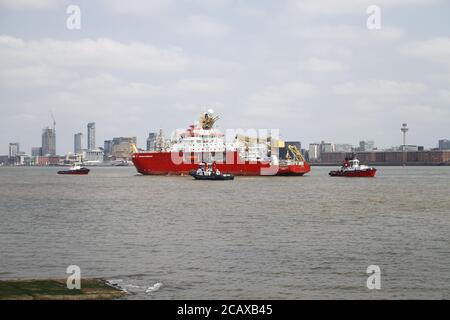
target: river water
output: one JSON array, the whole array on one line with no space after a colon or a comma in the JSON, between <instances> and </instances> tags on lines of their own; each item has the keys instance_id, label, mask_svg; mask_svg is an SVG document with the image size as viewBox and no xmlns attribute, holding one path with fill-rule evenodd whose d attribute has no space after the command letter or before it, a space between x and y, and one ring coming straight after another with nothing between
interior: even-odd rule
<instances>
[{"instance_id":1,"label":"river water","mask_svg":"<svg viewBox=\"0 0 450 320\"><path fill-rule=\"evenodd\" d=\"M0 168L0 279L66 277L66 266L79 265L83 277L103 277L117 283L129 292L127 299L403 299L409 298L450 299L450 167L380 167L376 178L331 178L326 175L331 168L314 167L309 175L302 177L238 177L233 181L194 181L191 177L139 176L133 167L93 168L89 176L60 176L56 174L57 168L5 168ZM366 285L368 265L379 265L381 272L381 290L369 290Z\"/></svg>"}]
</instances>

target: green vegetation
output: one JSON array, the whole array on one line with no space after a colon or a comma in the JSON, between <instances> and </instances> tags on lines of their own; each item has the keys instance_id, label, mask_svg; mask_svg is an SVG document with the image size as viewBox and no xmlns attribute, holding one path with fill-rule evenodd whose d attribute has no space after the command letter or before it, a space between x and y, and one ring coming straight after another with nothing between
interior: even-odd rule
<instances>
[{"instance_id":1,"label":"green vegetation","mask_svg":"<svg viewBox=\"0 0 450 320\"><path fill-rule=\"evenodd\" d=\"M81 289L73 289L71 290L67 288L65 279L35 279L33 280L12 280L0 281L0 300L31 300L35 299L42 300L102 300L119 298L125 295L126 293L117 288L112 287L107 284L105 280L101 279L81 279Z\"/></svg>"}]
</instances>

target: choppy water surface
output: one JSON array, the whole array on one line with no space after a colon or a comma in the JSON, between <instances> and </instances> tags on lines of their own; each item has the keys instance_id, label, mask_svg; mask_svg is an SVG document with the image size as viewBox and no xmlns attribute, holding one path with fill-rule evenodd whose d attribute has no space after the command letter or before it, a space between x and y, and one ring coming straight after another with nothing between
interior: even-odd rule
<instances>
[{"instance_id":1,"label":"choppy water surface","mask_svg":"<svg viewBox=\"0 0 450 320\"><path fill-rule=\"evenodd\" d=\"M316 168L306 177L238 177L233 181L194 181L189 177L173 177L141 176L130 168L93 168L88 176L58 176L55 168L0 168L0 279L56 277L64 277L67 266L75 264L81 267L82 276L106 277L129 291L131 299L250 299L387 298L450 298L450 167L381 167L375 179L329 178L326 173L332 168ZM372 264L379 265L382 273L381 290L368 290L366 268Z\"/></svg>"}]
</instances>

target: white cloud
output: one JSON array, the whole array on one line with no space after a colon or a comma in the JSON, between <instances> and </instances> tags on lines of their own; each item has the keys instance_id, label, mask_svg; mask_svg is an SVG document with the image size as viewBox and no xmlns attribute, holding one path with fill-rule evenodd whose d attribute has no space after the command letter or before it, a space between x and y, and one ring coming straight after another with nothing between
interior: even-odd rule
<instances>
[{"instance_id":1,"label":"white cloud","mask_svg":"<svg viewBox=\"0 0 450 320\"><path fill-rule=\"evenodd\" d=\"M340 72L345 70L346 66L342 63L338 61L329 59L325 59L314 57L308 59L300 64L300 70L305 70L313 72L319 72L323 73L332 72Z\"/></svg>"},{"instance_id":2,"label":"white cloud","mask_svg":"<svg viewBox=\"0 0 450 320\"><path fill-rule=\"evenodd\" d=\"M400 48L400 52L405 55L423 59L436 62L450 66L450 38L442 37L422 41L418 41L409 43L404 45Z\"/></svg>"},{"instance_id":3,"label":"white cloud","mask_svg":"<svg viewBox=\"0 0 450 320\"><path fill-rule=\"evenodd\" d=\"M321 16L328 15L326 16L346 14L360 14L365 17L366 13L366 8L370 5L376 4L382 8L387 8L404 6L423 5L430 5L438 2L441 0L378 0L374 2L373 0L338 0L340 1L332 0L288 0L288 7L290 10L294 10L300 13L312 16Z\"/></svg>"},{"instance_id":4,"label":"white cloud","mask_svg":"<svg viewBox=\"0 0 450 320\"><path fill-rule=\"evenodd\" d=\"M317 89L311 84L300 82L290 82L277 85L267 86L262 90L249 95L243 99L244 113L249 115L273 117L278 117L276 116L284 117L288 115L290 110L300 103L304 99L309 98L317 94Z\"/></svg>"},{"instance_id":5,"label":"white cloud","mask_svg":"<svg viewBox=\"0 0 450 320\"><path fill-rule=\"evenodd\" d=\"M29 9L46 9L53 8L61 4L61 1L55 0L0 0L0 7L4 7L6 8L18 10Z\"/></svg>"},{"instance_id":6,"label":"white cloud","mask_svg":"<svg viewBox=\"0 0 450 320\"><path fill-rule=\"evenodd\" d=\"M191 93L204 94L220 93L226 90L230 87L227 81L223 79L219 78L190 78L188 79L183 79L178 81L175 85L174 92L182 93L186 93L193 94Z\"/></svg>"},{"instance_id":7,"label":"white cloud","mask_svg":"<svg viewBox=\"0 0 450 320\"><path fill-rule=\"evenodd\" d=\"M436 112L437 108L448 109L450 38L438 36L449 34L441 6L423 7L431 1L381 0L371 4L380 4L382 8L382 30L371 31L366 28L366 1L299 0L295 9L287 11L284 2L227 0L82 1L83 29L74 32L65 30L65 9L55 14L44 12L13 12L9 8L36 10L40 7L51 9L53 1L33 2L0 0L3 31L9 35L0 36L0 93L2 114L0 128L6 128L0 138L0 153L10 139L20 140L23 145L39 144L40 129L49 121L48 108L54 108L58 116L59 130L58 146L71 146L74 132L87 121L98 121L100 134L106 137L138 131L140 142L148 130L162 126L167 130L183 125L208 105L217 104L225 126L275 126L305 142L319 139L327 132L335 141L355 138L354 122L359 121L368 135L385 129L391 121L395 129L408 116L420 119L422 112L431 110L442 117L429 122L434 129L423 134L432 144L435 136L448 132L448 112ZM27 122L31 128L29 135L9 136L23 131L14 129L23 124L12 115L32 115L38 120ZM390 145L394 138L386 136L385 141ZM134 121L125 121L131 112ZM421 17L420 27L414 17Z\"/></svg>"},{"instance_id":8,"label":"white cloud","mask_svg":"<svg viewBox=\"0 0 450 320\"><path fill-rule=\"evenodd\" d=\"M185 35L189 35L207 37L221 37L226 35L230 33L230 28L225 24L209 17L205 16L198 15L194 15L189 17L183 22L182 22L176 27L176 31L180 34Z\"/></svg>"},{"instance_id":9,"label":"white cloud","mask_svg":"<svg viewBox=\"0 0 450 320\"><path fill-rule=\"evenodd\" d=\"M313 40L330 41L336 42L347 41L353 41L357 40L360 36L360 28L356 28L351 26L345 25L327 25L322 25L302 26L298 28L293 33L305 39Z\"/></svg>"},{"instance_id":10,"label":"white cloud","mask_svg":"<svg viewBox=\"0 0 450 320\"><path fill-rule=\"evenodd\" d=\"M76 73L65 70L44 65L30 65L22 67L20 66L13 68L4 68L0 74L0 87L9 88L24 88L35 87L58 86L62 83L72 80L77 76Z\"/></svg>"},{"instance_id":11,"label":"white cloud","mask_svg":"<svg viewBox=\"0 0 450 320\"><path fill-rule=\"evenodd\" d=\"M175 8L175 4L174 0L140 0L142 1L134 0L129 1L119 0L101 0L103 5L108 9L115 13L122 14L145 15L160 14L169 12Z\"/></svg>"},{"instance_id":12,"label":"white cloud","mask_svg":"<svg viewBox=\"0 0 450 320\"><path fill-rule=\"evenodd\" d=\"M399 97L406 96L417 95L425 93L428 89L427 85L422 83L406 82L401 82L390 80L372 80L367 82L358 84L351 82L347 82L343 84L336 85L332 88L332 92L337 95L356 96L371 98Z\"/></svg>"},{"instance_id":13,"label":"white cloud","mask_svg":"<svg viewBox=\"0 0 450 320\"><path fill-rule=\"evenodd\" d=\"M444 103L448 105L450 105L450 90L439 90L438 97L438 99L442 101Z\"/></svg>"},{"instance_id":14,"label":"white cloud","mask_svg":"<svg viewBox=\"0 0 450 320\"><path fill-rule=\"evenodd\" d=\"M21 39L2 35L0 39L0 66L7 68L14 66L22 66L41 64L59 67L71 67L75 68L90 67L103 68L117 70L136 70L158 72L167 72L184 70L191 62L180 48L160 48L147 44L135 42L131 43L124 43L104 38L95 40L87 39L75 41L64 41L49 39L34 41L25 41Z\"/></svg>"},{"instance_id":15,"label":"white cloud","mask_svg":"<svg viewBox=\"0 0 450 320\"><path fill-rule=\"evenodd\" d=\"M185 0L186 3L191 4L197 5L202 7L211 8L223 8L233 3L233 0Z\"/></svg>"},{"instance_id":16,"label":"white cloud","mask_svg":"<svg viewBox=\"0 0 450 320\"><path fill-rule=\"evenodd\" d=\"M336 43L340 44L345 43L353 45L351 46L356 46L360 43L365 43L368 41L380 41L384 42L389 41L395 41L403 38L407 35L405 31L397 27L389 26L390 27L385 26L378 30L368 30L367 28L341 24L337 25L323 24L318 25L295 27L293 34L300 37L314 42L321 41L329 43Z\"/></svg>"},{"instance_id":17,"label":"white cloud","mask_svg":"<svg viewBox=\"0 0 450 320\"><path fill-rule=\"evenodd\" d=\"M145 99L157 96L160 96L164 94L164 89L160 86L148 84L149 83L130 81L123 81L107 73L103 73L96 76L82 79L79 83L75 84L74 91L82 95L90 95L94 100L99 98L100 96L105 99L112 100L124 98L131 99Z\"/></svg>"}]
</instances>

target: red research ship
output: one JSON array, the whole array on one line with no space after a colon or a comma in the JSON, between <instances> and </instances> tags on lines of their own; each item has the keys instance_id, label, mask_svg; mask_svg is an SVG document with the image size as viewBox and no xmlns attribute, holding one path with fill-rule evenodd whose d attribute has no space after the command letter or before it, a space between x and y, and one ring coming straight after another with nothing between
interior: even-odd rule
<instances>
[{"instance_id":1,"label":"red research ship","mask_svg":"<svg viewBox=\"0 0 450 320\"><path fill-rule=\"evenodd\" d=\"M296 146L291 145L287 146L292 155L287 157L287 160L280 160L278 156L278 147L284 147L284 142L270 137L264 138L255 138L237 134L232 142L227 142L224 135L214 127L218 118L211 109L201 115L200 121L174 136L169 142L163 139L161 131L156 141L156 151L139 152L134 146L135 151L132 155L132 160L138 172L144 175L187 175L192 170L196 170L201 162L211 163L215 161L217 167L221 172L236 175L256 176L265 175L278 175L301 176L310 171L310 166L305 160Z\"/></svg>"}]
</instances>

